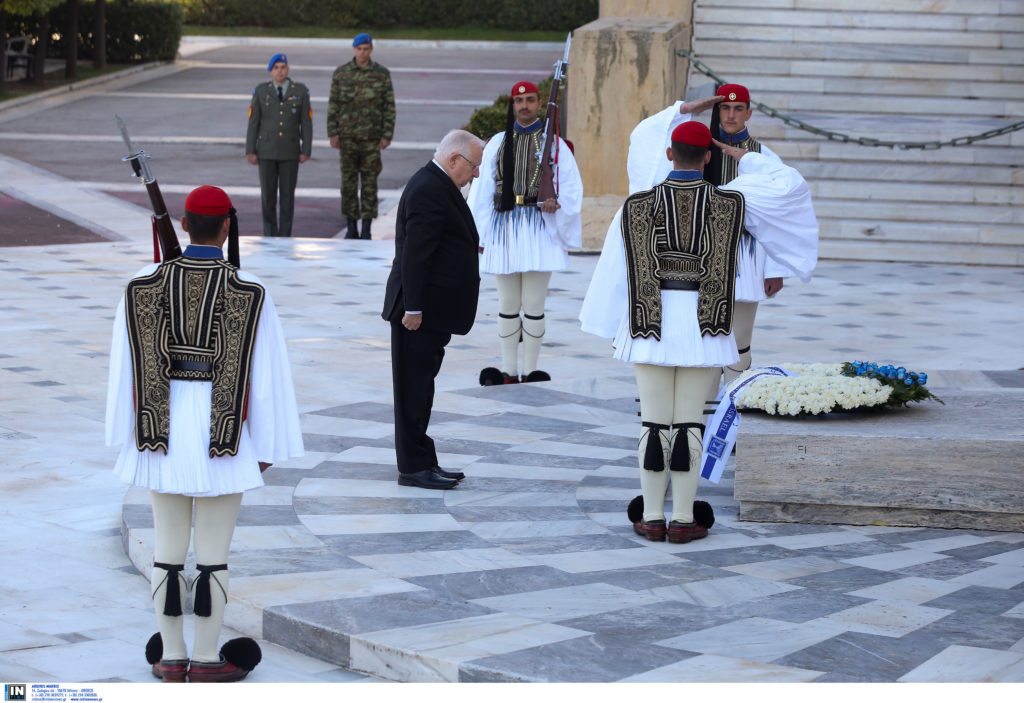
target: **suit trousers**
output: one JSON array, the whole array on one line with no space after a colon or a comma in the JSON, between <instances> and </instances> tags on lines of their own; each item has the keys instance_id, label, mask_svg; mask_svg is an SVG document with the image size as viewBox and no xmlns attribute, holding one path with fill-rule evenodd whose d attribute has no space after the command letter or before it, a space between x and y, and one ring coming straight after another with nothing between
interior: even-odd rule
<instances>
[{"instance_id":1,"label":"suit trousers","mask_svg":"<svg viewBox=\"0 0 1024 703\"><path fill-rule=\"evenodd\" d=\"M294 211L294 198L299 168L298 158L290 160L260 159L258 163L262 202L263 236L291 236ZM280 218L277 217L277 200L278 190L280 190Z\"/></svg>"},{"instance_id":2,"label":"suit trousers","mask_svg":"<svg viewBox=\"0 0 1024 703\"><path fill-rule=\"evenodd\" d=\"M441 368L446 346L451 338L451 334L421 328L415 331L406 330L399 320L391 322L391 341L395 427L395 448L399 473L413 473L431 468L438 465L434 442L427 434L435 390L434 381Z\"/></svg>"}]
</instances>

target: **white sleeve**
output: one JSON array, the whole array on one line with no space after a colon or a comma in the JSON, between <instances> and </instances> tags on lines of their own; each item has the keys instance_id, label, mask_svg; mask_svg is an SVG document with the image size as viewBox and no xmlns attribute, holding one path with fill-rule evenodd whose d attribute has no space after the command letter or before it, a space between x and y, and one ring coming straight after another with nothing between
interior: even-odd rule
<instances>
[{"instance_id":1,"label":"white sleeve","mask_svg":"<svg viewBox=\"0 0 1024 703\"><path fill-rule=\"evenodd\" d=\"M304 455L302 435L284 334L271 296L267 291L259 318L252 359L246 424L258 460L272 463ZM239 271L239 277L246 281L259 282L254 275Z\"/></svg>"},{"instance_id":2,"label":"white sleeve","mask_svg":"<svg viewBox=\"0 0 1024 703\"><path fill-rule=\"evenodd\" d=\"M579 317L583 331L602 337L614 339L624 318L628 313L628 297L625 254L621 231L621 206L609 226L600 257L582 305Z\"/></svg>"},{"instance_id":3,"label":"white sleeve","mask_svg":"<svg viewBox=\"0 0 1024 703\"><path fill-rule=\"evenodd\" d=\"M124 295L122 295L114 317L109 364L107 398L105 418L105 445L110 446L120 446L129 441L134 429L134 400L131 355L128 337Z\"/></svg>"},{"instance_id":4,"label":"white sleeve","mask_svg":"<svg viewBox=\"0 0 1024 703\"><path fill-rule=\"evenodd\" d=\"M473 216L480 239L480 245L484 247L490 246L492 242L491 216L494 210L496 160L498 149L504 138L501 133L490 138L483 151L479 177L473 180L467 199L467 204Z\"/></svg>"},{"instance_id":5,"label":"white sleeve","mask_svg":"<svg viewBox=\"0 0 1024 703\"><path fill-rule=\"evenodd\" d=\"M572 152L563 139L559 138L558 169L557 173L558 201L561 207L554 213L544 213L545 219L552 218L559 244L565 249L573 249L582 247L582 233L581 214L583 199L583 186L580 174Z\"/></svg>"},{"instance_id":6,"label":"white sleeve","mask_svg":"<svg viewBox=\"0 0 1024 703\"><path fill-rule=\"evenodd\" d=\"M120 446L129 441L134 441L133 437L135 422L135 405L131 354L127 327L125 294L122 293L116 309L112 329L112 337L109 361L107 399L105 417L105 445L110 446ZM150 275L158 268L158 264L147 264L135 274L134 278Z\"/></svg>"},{"instance_id":7,"label":"white sleeve","mask_svg":"<svg viewBox=\"0 0 1024 703\"><path fill-rule=\"evenodd\" d=\"M739 162L739 175L724 188L743 193L745 201L745 227L765 249L769 257L778 265L805 282L810 280L817 263L818 241L818 227L808 186L800 174L777 159L764 154L748 153ZM773 273L780 269L773 266Z\"/></svg>"},{"instance_id":8,"label":"white sleeve","mask_svg":"<svg viewBox=\"0 0 1024 703\"><path fill-rule=\"evenodd\" d=\"M680 114L681 100L640 122L631 132L627 161L627 170L630 194L649 189L665 180L673 165L666 155L666 151L671 145L671 133L675 126L691 119L691 114Z\"/></svg>"}]
</instances>

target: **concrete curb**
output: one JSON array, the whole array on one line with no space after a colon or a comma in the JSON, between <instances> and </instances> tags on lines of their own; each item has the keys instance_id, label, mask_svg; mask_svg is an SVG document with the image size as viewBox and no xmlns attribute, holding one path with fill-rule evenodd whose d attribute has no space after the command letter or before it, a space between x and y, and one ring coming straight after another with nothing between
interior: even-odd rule
<instances>
[{"instance_id":1,"label":"concrete curb","mask_svg":"<svg viewBox=\"0 0 1024 703\"><path fill-rule=\"evenodd\" d=\"M119 71L76 82L63 86L13 99L0 102L0 113L28 104L107 83L118 79L158 68L162 66L173 65L174 62L158 61L138 65Z\"/></svg>"},{"instance_id":2,"label":"concrete curb","mask_svg":"<svg viewBox=\"0 0 1024 703\"><path fill-rule=\"evenodd\" d=\"M551 42L529 41L524 42L472 40L424 40L402 39L374 39L374 45L380 47L393 48L501 50L519 49L532 50L563 50L564 42ZM210 44L215 45L284 46L315 46L323 48L351 48L351 38L304 38L197 36L182 36L181 46L189 45L194 50L194 45Z\"/></svg>"}]
</instances>

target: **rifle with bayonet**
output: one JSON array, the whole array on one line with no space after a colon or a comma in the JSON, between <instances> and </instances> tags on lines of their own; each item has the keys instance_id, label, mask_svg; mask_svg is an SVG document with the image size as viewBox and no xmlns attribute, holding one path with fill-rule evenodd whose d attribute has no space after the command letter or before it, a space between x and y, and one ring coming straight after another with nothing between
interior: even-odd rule
<instances>
[{"instance_id":1,"label":"rifle with bayonet","mask_svg":"<svg viewBox=\"0 0 1024 703\"><path fill-rule=\"evenodd\" d=\"M554 64L554 74L549 92L548 101L545 114L545 122L538 158L542 166L541 179L538 190L537 204L539 208L545 201L557 197L556 175L558 156L558 96L560 87L568 65L571 40L571 33L567 36L563 58Z\"/></svg>"},{"instance_id":2,"label":"rifle with bayonet","mask_svg":"<svg viewBox=\"0 0 1024 703\"><path fill-rule=\"evenodd\" d=\"M130 163L135 176L139 178L146 187L150 199L153 212L152 218L154 233L154 261L157 263L178 258L183 253L158 184L149 167L150 155L142 150L136 150L131 141L125 122L119 116L115 116L128 152L121 160Z\"/></svg>"}]
</instances>

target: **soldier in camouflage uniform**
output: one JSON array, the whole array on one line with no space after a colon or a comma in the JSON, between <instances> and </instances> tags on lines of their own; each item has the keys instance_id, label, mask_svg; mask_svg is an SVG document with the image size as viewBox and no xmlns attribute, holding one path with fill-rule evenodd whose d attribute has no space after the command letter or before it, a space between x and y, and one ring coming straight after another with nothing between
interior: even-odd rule
<instances>
[{"instance_id":1,"label":"soldier in camouflage uniform","mask_svg":"<svg viewBox=\"0 0 1024 703\"><path fill-rule=\"evenodd\" d=\"M378 216L377 178L382 170L381 151L390 145L393 134L395 115L394 93L389 70L370 59L373 47L371 35L364 33L356 36L353 42L354 60L337 68L332 78L327 117L327 131L332 147L340 150L342 179L341 194L341 213L347 224L346 238L357 238L357 220L362 220L361 239L371 239L371 220ZM362 181L361 199L358 185Z\"/></svg>"},{"instance_id":2,"label":"soldier in camouflage uniform","mask_svg":"<svg viewBox=\"0 0 1024 703\"><path fill-rule=\"evenodd\" d=\"M274 54L268 66L272 79L255 87L250 107L246 140L246 151L248 162L259 167L262 203L263 232L265 236L291 236L294 208L294 197L299 166L310 158L312 142L312 113L308 88L303 84L288 79L289 67L285 54ZM280 221L277 216L277 189L280 188Z\"/></svg>"}]
</instances>

